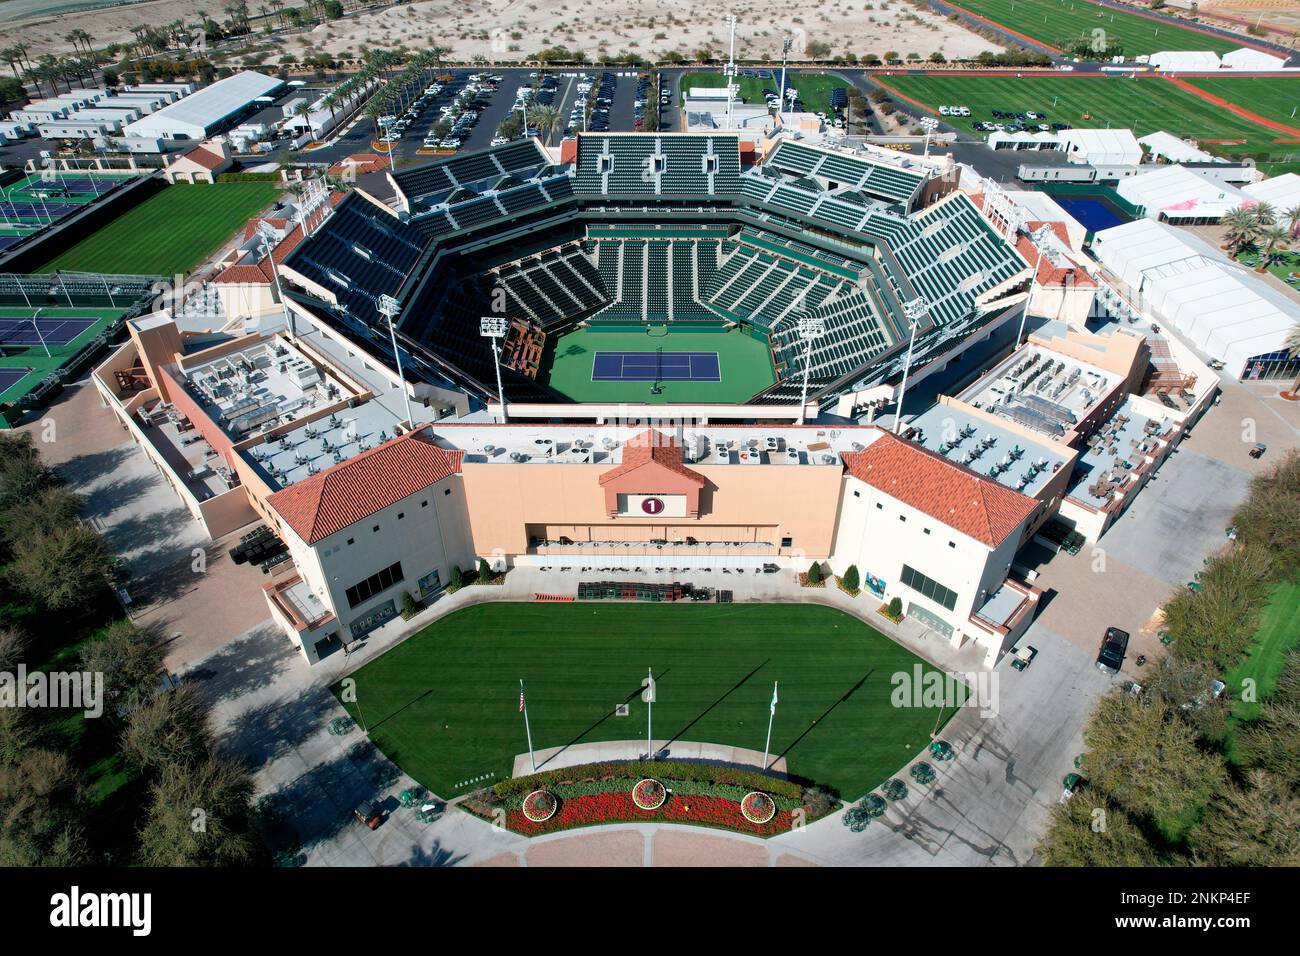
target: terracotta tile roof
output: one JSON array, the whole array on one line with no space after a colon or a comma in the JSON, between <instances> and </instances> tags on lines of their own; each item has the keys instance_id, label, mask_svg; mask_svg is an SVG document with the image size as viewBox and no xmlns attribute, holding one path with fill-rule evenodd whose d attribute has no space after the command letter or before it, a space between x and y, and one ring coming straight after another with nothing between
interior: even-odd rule
<instances>
[{"instance_id":1,"label":"terracotta tile roof","mask_svg":"<svg viewBox=\"0 0 1300 956\"><path fill-rule=\"evenodd\" d=\"M885 432L863 451L843 453L843 458L849 474L991 548L1000 544L1037 508L1038 501Z\"/></svg>"},{"instance_id":2,"label":"terracotta tile roof","mask_svg":"<svg viewBox=\"0 0 1300 956\"><path fill-rule=\"evenodd\" d=\"M1037 281L1041 286L1058 287L1065 284L1066 277L1070 276L1070 284L1077 287L1097 287L1097 281L1081 267L1071 263L1067 267L1059 268L1053 264L1049 257L1044 255L1039 262ZM1016 247L1026 262L1032 263L1038 260L1038 252L1030 238L1022 232L1016 236ZM1028 221L1025 228L1032 232L1044 225L1048 225L1065 246L1069 245L1069 237L1065 224L1060 222Z\"/></svg>"},{"instance_id":3,"label":"terracotta tile roof","mask_svg":"<svg viewBox=\"0 0 1300 956\"><path fill-rule=\"evenodd\" d=\"M208 146L200 145L182 155L181 159L186 159L210 171L215 171L229 161L218 152L213 152Z\"/></svg>"},{"instance_id":4,"label":"terracotta tile roof","mask_svg":"<svg viewBox=\"0 0 1300 956\"><path fill-rule=\"evenodd\" d=\"M270 263L265 256L255 259L260 250L255 250L239 262L228 267L212 279L213 283L226 284L270 284L274 279ZM302 229L296 225L271 251L271 260L276 264L281 263L302 240ZM289 221L283 220L267 219L268 223L279 224L276 228L282 228ZM256 232L255 219L246 232Z\"/></svg>"},{"instance_id":5,"label":"terracotta tile roof","mask_svg":"<svg viewBox=\"0 0 1300 956\"><path fill-rule=\"evenodd\" d=\"M268 496L267 502L303 540L312 544L365 518L434 483L460 471L462 452L442 449L433 442L430 426L405 434Z\"/></svg>"},{"instance_id":6,"label":"terracotta tile roof","mask_svg":"<svg viewBox=\"0 0 1300 956\"><path fill-rule=\"evenodd\" d=\"M703 477L685 466L682 459L682 448L674 437L666 435L656 430L650 429L624 442L622 463L600 476L599 483L603 485L652 461L702 486L705 482Z\"/></svg>"}]
</instances>

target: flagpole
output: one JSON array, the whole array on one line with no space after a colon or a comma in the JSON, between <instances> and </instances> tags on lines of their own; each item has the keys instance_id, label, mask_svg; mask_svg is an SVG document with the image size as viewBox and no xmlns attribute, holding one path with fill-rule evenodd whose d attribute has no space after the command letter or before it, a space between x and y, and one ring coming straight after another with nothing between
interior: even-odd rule
<instances>
[{"instance_id":1,"label":"flagpole","mask_svg":"<svg viewBox=\"0 0 1300 956\"><path fill-rule=\"evenodd\" d=\"M648 760L653 761L654 755L652 740L652 712L655 694L654 695L653 675L652 668L648 668L648 678L649 698L647 702L647 746Z\"/></svg>"},{"instance_id":2,"label":"flagpole","mask_svg":"<svg viewBox=\"0 0 1300 956\"><path fill-rule=\"evenodd\" d=\"M524 688L524 682L520 678L520 700L524 717L531 768L535 774L537 770L534 754L527 708L526 698Z\"/></svg>"},{"instance_id":3,"label":"flagpole","mask_svg":"<svg viewBox=\"0 0 1300 956\"><path fill-rule=\"evenodd\" d=\"M777 682L774 681L773 697L770 706L769 724L768 728L762 765L762 769L766 771L769 757L771 736L777 700Z\"/></svg>"}]
</instances>

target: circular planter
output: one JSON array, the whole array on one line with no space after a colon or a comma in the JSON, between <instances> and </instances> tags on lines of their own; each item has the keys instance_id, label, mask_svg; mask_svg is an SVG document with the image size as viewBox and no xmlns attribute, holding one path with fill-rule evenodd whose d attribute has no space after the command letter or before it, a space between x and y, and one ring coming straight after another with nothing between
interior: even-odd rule
<instances>
[{"instance_id":1,"label":"circular planter","mask_svg":"<svg viewBox=\"0 0 1300 956\"><path fill-rule=\"evenodd\" d=\"M521 809L524 815L531 823L542 823L550 819L557 811L559 802L555 795L544 789L539 789L530 793L524 798Z\"/></svg>"},{"instance_id":2,"label":"circular planter","mask_svg":"<svg viewBox=\"0 0 1300 956\"><path fill-rule=\"evenodd\" d=\"M662 807L667 797L667 790L661 782L652 778L644 778L634 785L631 792L633 802L640 810L651 811L656 810Z\"/></svg>"},{"instance_id":3,"label":"circular planter","mask_svg":"<svg viewBox=\"0 0 1300 956\"><path fill-rule=\"evenodd\" d=\"M740 803L741 812L747 821L754 824L765 824L769 822L775 817L777 810L774 800L766 793L759 791L753 791L744 796Z\"/></svg>"}]
</instances>

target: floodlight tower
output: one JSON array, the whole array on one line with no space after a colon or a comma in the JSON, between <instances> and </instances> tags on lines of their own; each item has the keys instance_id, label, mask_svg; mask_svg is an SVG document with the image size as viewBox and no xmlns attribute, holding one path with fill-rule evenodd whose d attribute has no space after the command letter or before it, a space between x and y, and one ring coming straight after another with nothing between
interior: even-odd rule
<instances>
[{"instance_id":1,"label":"floodlight tower","mask_svg":"<svg viewBox=\"0 0 1300 956\"><path fill-rule=\"evenodd\" d=\"M820 338L825 333L825 322L823 317L812 314L806 314L798 322L798 335L806 343L804 368L798 424L805 424L806 407L811 365L811 355L814 341Z\"/></svg>"},{"instance_id":2,"label":"floodlight tower","mask_svg":"<svg viewBox=\"0 0 1300 956\"><path fill-rule=\"evenodd\" d=\"M401 362L395 331L394 318L400 311L400 305L394 297L385 294L380 296L377 302L377 308L387 319L399 381L399 386L402 392L406 412L408 429L413 429L413 417L411 411L409 398L404 379Z\"/></svg>"},{"instance_id":3,"label":"floodlight tower","mask_svg":"<svg viewBox=\"0 0 1300 956\"><path fill-rule=\"evenodd\" d=\"M903 304L904 313L910 324L911 333L895 415L894 434L899 434L901 428L903 404L916 336L920 318L928 308L927 302L922 298L918 297Z\"/></svg>"},{"instance_id":4,"label":"floodlight tower","mask_svg":"<svg viewBox=\"0 0 1300 956\"><path fill-rule=\"evenodd\" d=\"M505 316L494 315L481 317L480 324L480 335L491 339L494 361L494 369L496 376L501 423L505 423L507 419L506 409L500 371L498 339L504 337L508 329L508 322Z\"/></svg>"},{"instance_id":5,"label":"floodlight tower","mask_svg":"<svg viewBox=\"0 0 1300 956\"><path fill-rule=\"evenodd\" d=\"M273 258L273 236L274 228L264 220L258 225L258 233L263 254L269 265L273 276L277 297L281 304L287 330L291 341L296 341L295 328L292 313L288 308L282 289L277 265Z\"/></svg>"},{"instance_id":6,"label":"floodlight tower","mask_svg":"<svg viewBox=\"0 0 1300 956\"><path fill-rule=\"evenodd\" d=\"M735 79L737 75L735 60L735 40L736 16L732 14L727 17L730 30L730 48L728 64L724 68L724 77L727 88L727 130L733 130L733 104L735 92Z\"/></svg>"},{"instance_id":7,"label":"floodlight tower","mask_svg":"<svg viewBox=\"0 0 1300 956\"><path fill-rule=\"evenodd\" d=\"M782 53L783 59L779 94L780 98L780 104L779 111L783 113L785 110L785 97L786 79L788 55L792 46L792 38L788 35L782 38Z\"/></svg>"},{"instance_id":8,"label":"floodlight tower","mask_svg":"<svg viewBox=\"0 0 1300 956\"><path fill-rule=\"evenodd\" d=\"M1037 278L1044 249L1052 233L1051 226L1045 223L1028 235L1036 249L1037 253L1033 272L1031 276L1029 295L1022 313L1022 317L1016 342L1016 348L1020 345L1023 339L1025 326L1029 309L1032 303L1033 296L1037 282Z\"/></svg>"},{"instance_id":9,"label":"floodlight tower","mask_svg":"<svg viewBox=\"0 0 1300 956\"><path fill-rule=\"evenodd\" d=\"M933 117L925 116L920 119L920 124L924 132L924 156L928 156L931 137L938 126L938 121Z\"/></svg>"}]
</instances>

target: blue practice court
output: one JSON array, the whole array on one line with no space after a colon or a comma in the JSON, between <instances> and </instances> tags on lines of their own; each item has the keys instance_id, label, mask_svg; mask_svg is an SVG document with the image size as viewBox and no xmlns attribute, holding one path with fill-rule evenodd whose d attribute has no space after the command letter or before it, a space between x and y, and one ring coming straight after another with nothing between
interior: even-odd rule
<instances>
[{"instance_id":1,"label":"blue practice court","mask_svg":"<svg viewBox=\"0 0 1300 956\"><path fill-rule=\"evenodd\" d=\"M39 331L32 319L27 317L10 317L0 316L0 344L8 346L39 346L43 343L50 346L64 346L69 344L98 321L94 319L43 317L36 320L39 324Z\"/></svg>"},{"instance_id":2,"label":"blue practice court","mask_svg":"<svg viewBox=\"0 0 1300 956\"><path fill-rule=\"evenodd\" d=\"M0 394L4 393L17 384L32 370L29 368L12 368L0 367Z\"/></svg>"},{"instance_id":3,"label":"blue practice court","mask_svg":"<svg viewBox=\"0 0 1300 956\"><path fill-rule=\"evenodd\" d=\"M595 352L591 381L633 381L637 382L678 381L717 382L721 380L718 352Z\"/></svg>"}]
</instances>

